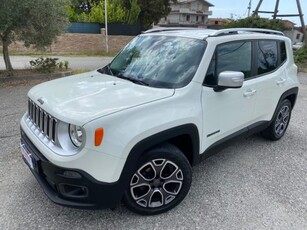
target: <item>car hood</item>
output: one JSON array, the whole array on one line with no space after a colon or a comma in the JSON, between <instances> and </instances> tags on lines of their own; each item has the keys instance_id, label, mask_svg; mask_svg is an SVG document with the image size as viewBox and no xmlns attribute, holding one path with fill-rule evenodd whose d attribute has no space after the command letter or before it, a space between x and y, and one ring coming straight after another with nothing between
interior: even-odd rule
<instances>
[{"instance_id":1,"label":"car hood","mask_svg":"<svg viewBox=\"0 0 307 230\"><path fill-rule=\"evenodd\" d=\"M96 71L86 73L63 78L40 84L34 87L29 91L28 96L32 100L44 110L60 120L78 125L83 125L88 122L97 118L147 103L165 98L170 97L174 94L174 89L166 89L154 88L133 83L129 81L117 78L113 76L102 74Z\"/></svg>"}]
</instances>

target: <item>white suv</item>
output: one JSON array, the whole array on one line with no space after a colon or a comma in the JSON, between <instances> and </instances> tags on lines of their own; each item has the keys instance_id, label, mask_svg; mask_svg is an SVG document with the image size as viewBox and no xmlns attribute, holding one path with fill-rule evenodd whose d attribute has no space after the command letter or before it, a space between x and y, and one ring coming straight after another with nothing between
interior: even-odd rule
<instances>
[{"instance_id":1,"label":"white suv","mask_svg":"<svg viewBox=\"0 0 307 230\"><path fill-rule=\"evenodd\" d=\"M36 86L28 92L28 110L21 120L21 147L23 158L49 198L56 203L69 206L85 208L114 208L122 199L128 208L140 214L155 214L164 212L179 204L188 193L192 179L191 167L214 153L234 140L261 131L264 137L277 141L284 135L290 120L291 112L296 100L298 91L297 68L293 61L291 41L280 32L260 29L231 29L219 30L167 28L147 31L134 39L118 54L110 64L99 70L48 82Z\"/></svg>"}]
</instances>

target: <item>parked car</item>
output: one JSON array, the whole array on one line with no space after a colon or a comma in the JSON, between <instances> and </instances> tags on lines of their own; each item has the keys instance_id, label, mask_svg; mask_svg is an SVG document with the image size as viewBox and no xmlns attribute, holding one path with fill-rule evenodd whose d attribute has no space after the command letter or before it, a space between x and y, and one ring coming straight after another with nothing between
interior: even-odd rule
<instances>
[{"instance_id":1,"label":"parked car","mask_svg":"<svg viewBox=\"0 0 307 230\"><path fill-rule=\"evenodd\" d=\"M31 89L28 94L28 110L21 119L21 151L24 160L49 198L55 203L72 207L91 208L114 208L122 200L130 210L142 214L157 214L170 210L181 202L189 192L192 179L192 167L237 139L259 132L266 138L275 141L283 137L289 124L292 110L295 104L298 92L297 68L293 61L292 45L290 40L280 32L269 30L244 28L216 30L176 28L163 28L148 31L132 40L114 59L109 65L95 71L39 84Z\"/></svg>"}]
</instances>

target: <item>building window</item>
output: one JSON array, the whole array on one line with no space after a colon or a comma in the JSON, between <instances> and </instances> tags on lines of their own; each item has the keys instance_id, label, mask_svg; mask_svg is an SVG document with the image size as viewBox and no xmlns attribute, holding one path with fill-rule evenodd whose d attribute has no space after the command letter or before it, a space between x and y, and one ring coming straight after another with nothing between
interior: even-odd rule
<instances>
[{"instance_id":1,"label":"building window","mask_svg":"<svg viewBox=\"0 0 307 230\"><path fill-rule=\"evenodd\" d=\"M218 21L215 21L215 25L218 25Z\"/></svg>"},{"instance_id":2,"label":"building window","mask_svg":"<svg viewBox=\"0 0 307 230\"><path fill-rule=\"evenodd\" d=\"M198 3L196 2L195 2L191 4L191 10L193 11L197 11L198 7Z\"/></svg>"},{"instance_id":3,"label":"building window","mask_svg":"<svg viewBox=\"0 0 307 230\"><path fill-rule=\"evenodd\" d=\"M190 21L190 15L187 15L186 17L186 21Z\"/></svg>"},{"instance_id":4,"label":"building window","mask_svg":"<svg viewBox=\"0 0 307 230\"><path fill-rule=\"evenodd\" d=\"M205 21L205 17L203 15L202 17L202 22L204 22Z\"/></svg>"},{"instance_id":5,"label":"building window","mask_svg":"<svg viewBox=\"0 0 307 230\"><path fill-rule=\"evenodd\" d=\"M297 34L296 37L297 40L300 40L300 34Z\"/></svg>"},{"instance_id":6,"label":"building window","mask_svg":"<svg viewBox=\"0 0 307 230\"><path fill-rule=\"evenodd\" d=\"M199 17L197 15L196 18L196 22L198 22Z\"/></svg>"}]
</instances>

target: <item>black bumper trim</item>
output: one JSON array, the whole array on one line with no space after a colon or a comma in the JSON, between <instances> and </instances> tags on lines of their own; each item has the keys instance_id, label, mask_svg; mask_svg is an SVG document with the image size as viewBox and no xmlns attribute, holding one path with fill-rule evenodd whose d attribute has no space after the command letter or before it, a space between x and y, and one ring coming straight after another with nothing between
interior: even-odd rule
<instances>
[{"instance_id":1,"label":"black bumper trim","mask_svg":"<svg viewBox=\"0 0 307 230\"><path fill-rule=\"evenodd\" d=\"M92 209L103 208L115 208L122 198L125 186L119 182L111 183L106 183L98 181L84 171L77 169L65 168L59 167L53 164L46 159L28 138L21 128L21 143L24 144L31 154L34 162L34 169L29 168L49 199L55 203L66 206L78 208L88 208ZM81 188L86 188L86 195L76 196L62 193L63 189L60 189L60 185L64 184L70 186L75 186ZM78 173L82 177L76 178L67 177L63 174L66 171L70 171ZM25 160L24 158L25 163L29 166Z\"/></svg>"}]
</instances>

